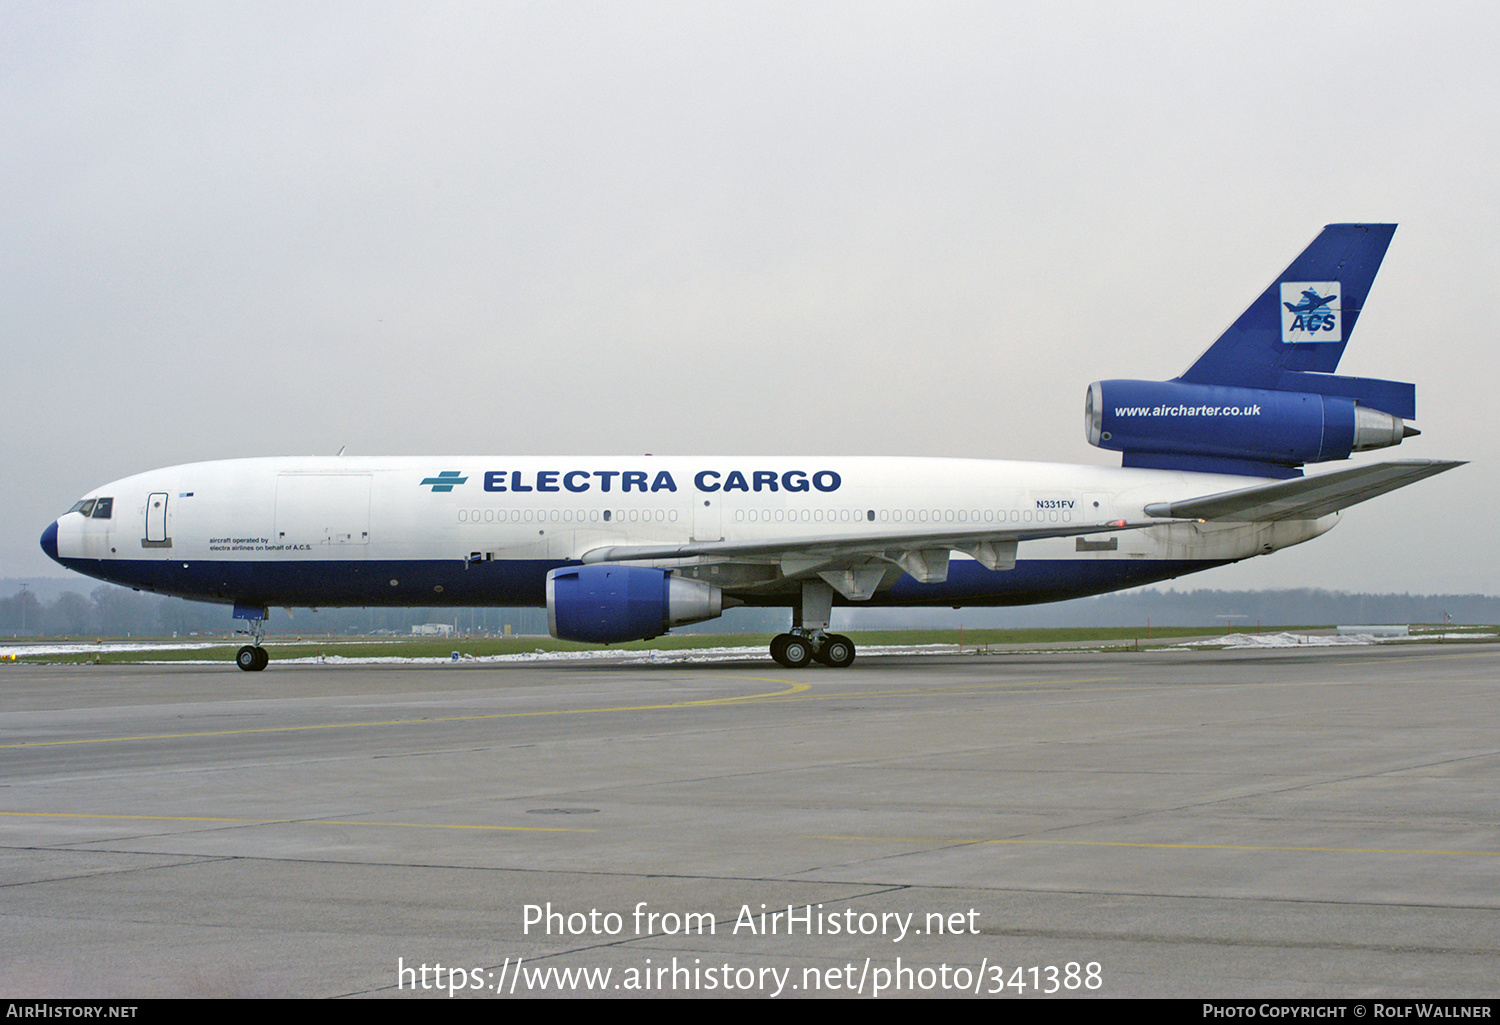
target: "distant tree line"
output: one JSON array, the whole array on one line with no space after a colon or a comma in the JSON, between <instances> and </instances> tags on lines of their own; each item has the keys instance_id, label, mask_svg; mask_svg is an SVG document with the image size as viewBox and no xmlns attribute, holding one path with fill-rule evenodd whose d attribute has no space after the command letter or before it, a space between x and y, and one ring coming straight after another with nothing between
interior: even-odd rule
<instances>
[{"instance_id":1,"label":"distant tree line","mask_svg":"<svg viewBox=\"0 0 1500 1025\"><path fill-rule=\"evenodd\" d=\"M93 588L87 595L67 590L48 601L38 597L38 592L28 586L0 599L0 637L43 636L95 637L179 636L229 633L246 625L230 616L230 607L141 593L109 584ZM384 631L408 636L413 626L435 622L455 625L460 633L503 632L507 624L515 634L544 634L548 631L545 609L438 609L426 608L292 609L273 608L266 626L269 636L286 636L322 634L369 635Z\"/></svg>"},{"instance_id":2,"label":"distant tree line","mask_svg":"<svg viewBox=\"0 0 1500 1025\"><path fill-rule=\"evenodd\" d=\"M1167 590L1148 589L1036 606L995 609L835 609L835 627L843 629L952 628L1022 628L1076 626L1221 626L1252 631L1258 626L1409 623L1500 624L1500 596L1465 595L1355 594L1314 589L1261 591ZM229 607L141 593L112 585L95 586L85 595L65 587L72 580L0 581L0 637L43 636L102 637L226 634L245 624L231 619ZM385 632L408 636L415 625L447 622L460 634L518 634L547 634L546 611L532 608L372 608L276 610L266 625L272 636L325 634L368 635ZM681 629L677 632L762 633L785 630L790 621L787 609L733 608L724 617Z\"/></svg>"}]
</instances>

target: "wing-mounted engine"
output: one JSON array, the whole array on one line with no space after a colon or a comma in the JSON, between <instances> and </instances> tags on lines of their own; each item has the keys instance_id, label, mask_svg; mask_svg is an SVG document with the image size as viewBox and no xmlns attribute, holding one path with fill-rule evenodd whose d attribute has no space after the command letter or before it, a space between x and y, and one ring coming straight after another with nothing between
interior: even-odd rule
<instances>
[{"instance_id":1,"label":"wing-mounted engine","mask_svg":"<svg viewBox=\"0 0 1500 1025\"><path fill-rule=\"evenodd\" d=\"M549 572L546 579L546 596L550 634L559 639L605 644L656 637L674 626L716 618L722 614L724 602L721 588L653 567L608 564L570 567Z\"/></svg>"}]
</instances>

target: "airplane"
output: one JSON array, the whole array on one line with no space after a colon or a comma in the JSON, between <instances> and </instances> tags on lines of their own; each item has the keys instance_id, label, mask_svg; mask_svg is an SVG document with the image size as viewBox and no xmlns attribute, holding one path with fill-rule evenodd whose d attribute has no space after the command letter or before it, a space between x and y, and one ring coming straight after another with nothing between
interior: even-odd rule
<instances>
[{"instance_id":1,"label":"airplane","mask_svg":"<svg viewBox=\"0 0 1500 1025\"><path fill-rule=\"evenodd\" d=\"M1303 466L1397 445L1416 433L1414 384L1334 375L1395 229L1391 224L1330 224L1184 373L1169 381L1104 380L1086 390L1085 433L1090 444L1122 453L1121 467L952 459L845 457L289 457L200 462L128 476L91 491L43 531L41 547L66 568L134 589L229 605L250 639L235 659L246 672L265 669L264 626L271 606L545 606L553 637L604 644L651 638L740 605L791 608L793 626L770 642L770 656L785 668L849 666L857 654L852 640L829 629L834 606L998 606L1056 601L1161 581L1286 548L1326 533L1350 506L1463 464L1437 460L1389 460L1306 477ZM1344 297L1318 333L1297 332L1280 311L1280 296L1316 286Z\"/></svg>"},{"instance_id":2,"label":"airplane","mask_svg":"<svg viewBox=\"0 0 1500 1025\"><path fill-rule=\"evenodd\" d=\"M1302 301L1296 304L1283 302L1283 306L1291 313L1309 313L1313 312L1337 299L1337 295L1321 296L1312 288L1301 291Z\"/></svg>"}]
</instances>

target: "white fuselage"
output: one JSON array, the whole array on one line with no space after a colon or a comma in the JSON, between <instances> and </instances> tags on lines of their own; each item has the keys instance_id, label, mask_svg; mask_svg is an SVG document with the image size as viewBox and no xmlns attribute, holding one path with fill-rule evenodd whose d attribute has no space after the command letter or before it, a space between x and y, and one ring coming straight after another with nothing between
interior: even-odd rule
<instances>
[{"instance_id":1,"label":"white fuselage","mask_svg":"<svg viewBox=\"0 0 1500 1025\"><path fill-rule=\"evenodd\" d=\"M1252 486L1257 479L1183 472L966 459L681 457L446 457L260 458L181 465L126 477L92 491L86 499L112 499L108 518L66 514L56 522L56 559L84 573L146 589L213 601L267 604L539 604L544 573L604 547L950 533L1142 520L1144 505ZM971 566L938 584L900 586L895 572L872 598L875 604L1008 604L1101 592L1273 551L1320 535L1337 521L1334 514L1316 520L1215 524L1175 522L1084 537L1048 537L1020 542L1015 569L992 571ZM744 578L742 598L756 604L782 604L779 572Z\"/></svg>"}]
</instances>

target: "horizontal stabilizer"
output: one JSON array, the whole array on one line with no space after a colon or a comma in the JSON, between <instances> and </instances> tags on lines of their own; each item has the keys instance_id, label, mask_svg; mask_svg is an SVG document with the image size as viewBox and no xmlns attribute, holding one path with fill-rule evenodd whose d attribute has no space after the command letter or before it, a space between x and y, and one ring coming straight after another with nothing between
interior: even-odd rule
<instances>
[{"instance_id":1,"label":"horizontal stabilizer","mask_svg":"<svg viewBox=\"0 0 1500 1025\"><path fill-rule=\"evenodd\" d=\"M1152 517L1245 522L1316 519L1461 465L1462 461L1410 460L1388 462L1357 467L1311 477L1298 478L1174 502L1161 502L1145 505L1145 512Z\"/></svg>"}]
</instances>

